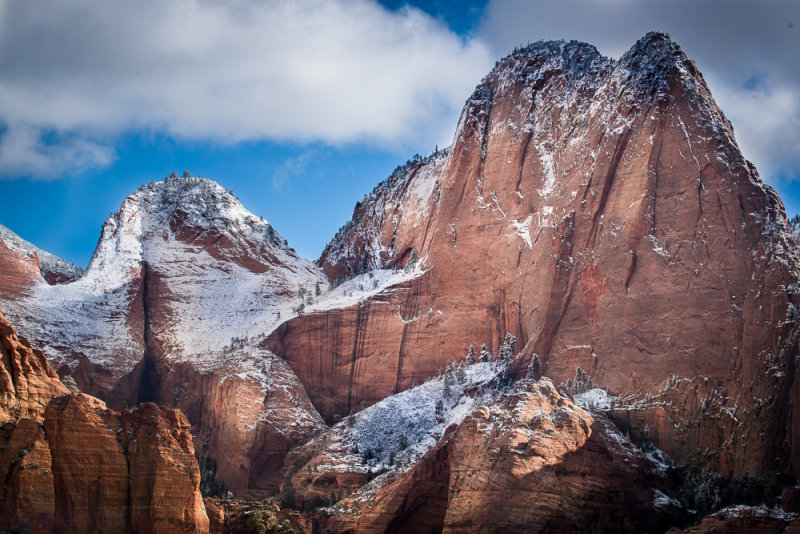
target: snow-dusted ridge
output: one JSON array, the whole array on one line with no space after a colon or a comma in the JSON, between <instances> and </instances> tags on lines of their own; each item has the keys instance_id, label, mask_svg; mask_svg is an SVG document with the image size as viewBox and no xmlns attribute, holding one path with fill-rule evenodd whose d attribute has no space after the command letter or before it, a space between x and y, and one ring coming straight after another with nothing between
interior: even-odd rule
<instances>
[{"instance_id":1,"label":"snow-dusted ridge","mask_svg":"<svg viewBox=\"0 0 800 534\"><path fill-rule=\"evenodd\" d=\"M343 264L349 277L369 270L382 269L395 265L398 255L405 251L394 248L394 239L389 246L384 243L382 233L385 221L391 220L395 233L403 222L406 228L420 228L427 223L433 208L438 202L442 177L449 161L449 149L437 150L429 156L417 158L398 168L385 180L379 184L356 205L352 218L338 231L325 248L318 263L329 265ZM362 224L365 219L369 224Z\"/></svg>"},{"instance_id":2,"label":"snow-dusted ridge","mask_svg":"<svg viewBox=\"0 0 800 534\"><path fill-rule=\"evenodd\" d=\"M205 371L219 368L230 358L264 358L241 348L254 347L282 323L300 314L350 306L425 272L419 267L402 271L378 270L360 275L333 289L319 267L297 255L268 222L245 209L232 193L210 179L191 177L173 177L143 185L123 202L119 210L105 221L99 244L83 277L69 284L52 286L44 284L33 287L28 298L1 303L25 335L45 350L53 362L76 365L75 352L119 376L132 370L144 355L143 322L147 320L170 361L188 362ZM146 319L140 303L148 291L158 292L158 322L152 323L155 310L148 310Z\"/></svg>"},{"instance_id":3,"label":"snow-dusted ridge","mask_svg":"<svg viewBox=\"0 0 800 534\"><path fill-rule=\"evenodd\" d=\"M389 469L396 474L409 469L438 442L448 427L459 424L478 407L491 401L499 392L493 388L495 379L502 375L504 368L503 362L482 362L452 369L448 372L405 391L390 396L337 423L331 430L308 443L306 447L325 446L326 462L315 465L315 470L321 471L370 473Z\"/></svg>"},{"instance_id":4,"label":"snow-dusted ridge","mask_svg":"<svg viewBox=\"0 0 800 534\"><path fill-rule=\"evenodd\" d=\"M31 243L23 239L5 226L0 225L0 241L10 248L32 259L38 259L40 271L43 277L49 281L55 279L62 283L76 280L82 276L84 272L83 268L43 250L40 249Z\"/></svg>"}]
</instances>

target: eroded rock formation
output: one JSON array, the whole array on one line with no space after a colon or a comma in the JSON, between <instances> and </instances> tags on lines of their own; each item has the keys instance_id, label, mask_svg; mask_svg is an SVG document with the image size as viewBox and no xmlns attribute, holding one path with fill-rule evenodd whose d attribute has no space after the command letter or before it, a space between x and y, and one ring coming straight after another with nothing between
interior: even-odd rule
<instances>
[{"instance_id":1,"label":"eroded rock formation","mask_svg":"<svg viewBox=\"0 0 800 534\"><path fill-rule=\"evenodd\" d=\"M327 490L348 492L331 510L316 516L324 532L473 532L485 529L512 532L633 532L663 532L683 514L661 490L674 491L671 468L643 452L624 436L602 412L577 406L547 379L519 381L510 391L481 399L485 401L460 423L450 425L435 445L411 465L390 463L387 471L370 483L370 478L354 479L355 469L340 461L342 440L328 439L323 450L315 450L313 465L301 468L293 478L297 498L307 499L324 487L319 481L328 478ZM303 478L312 482L309 486L302 486ZM332 462L338 468L325 470ZM410 447L417 446L412 437Z\"/></svg>"},{"instance_id":2,"label":"eroded rock formation","mask_svg":"<svg viewBox=\"0 0 800 534\"><path fill-rule=\"evenodd\" d=\"M655 441L683 463L699 462L731 476L793 474L797 460L798 428L788 409L796 395L798 253L788 234L781 202L738 151L730 124L715 104L696 65L665 35L654 33L643 38L617 62L601 57L593 46L574 42L536 43L500 61L467 101L450 152L403 168L357 205L353 218L328 246L318 262L331 277L352 275L373 267L402 266L414 252L426 272L381 315L377 300L338 314L306 314L281 327L287 332L306 333L281 342L282 356L302 369L307 354L319 355L321 368L342 370L324 375L317 404L341 410L354 407L350 398L377 399L384 391L372 393L358 380L361 368L377 375L373 382L403 388L466 354L467 345L485 343L495 351L505 331L517 335L525 356L516 373L519 377L533 354L539 355L544 373L561 383L581 368L614 394L641 401L633 416L638 433L647 425L657 430ZM652 402L669 383L680 383L681 392L662 402ZM320 341L333 349L323 354L311 345ZM429 313L409 327L401 320ZM407 202L423 191L426 201ZM379 349L370 340L382 339Z\"/></svg>"},{"instance_id":3,"label":"eroded rock formation","mask_svg":"<svg viewBox=\"0 0 800 534\"><path fill-rule=\"evenodd\" d=\"M4 481L0 503L0 528L20 527L31 533L71 532L208 532L208 521L200 492L200 476L188 423L182 412L148 403L133 410L108 410L102 401L83 394L70 394L39 351L32 348L26 340L18 337L5 317L0 312L0 338L3 356L0 375L8 379L3 385L2 417L5 421L0 428L0 478Z\"/></svg>"}]
</instances>

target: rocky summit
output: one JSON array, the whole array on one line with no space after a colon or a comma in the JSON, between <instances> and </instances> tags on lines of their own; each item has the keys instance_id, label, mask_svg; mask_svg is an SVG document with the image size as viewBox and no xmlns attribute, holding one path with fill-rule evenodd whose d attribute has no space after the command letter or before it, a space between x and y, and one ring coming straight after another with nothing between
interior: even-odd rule
<instances>
[{"instance_id":1,"label":"rocky summit","mask_svg":"<svg viewBox=\"0 0 800 534\"><path fill-rule=\"evenodd\" d=\"M0 306L27 341L8 342L2 403L8 444L22 431L47 468L26 471L7 447L6 478L38 475L36 483L6 484L4 521L55 512L83 518L95 529L222 531L268 528L314 532L638 532L800 529L800 417L793 408L800 400L797 222L790 228L781 200L739 151L731 125L717 106L697 66L664 34L650 32L616 62L586 43L557 41L531 44L500 60L466 101L451 147L403 164L356 205L352 216L313 263L299 257L267 221L248 212L230 191L206 178L173 176L142 186L105 222L97 249L85 272L26 243L8 230L0 231ZM81 483L93 455L106 456L108 486L87 498ZM9 346L25 346L25 364ZM59 376L75 390L94 395L68 394Z\"/></svg>"}]
</instances>

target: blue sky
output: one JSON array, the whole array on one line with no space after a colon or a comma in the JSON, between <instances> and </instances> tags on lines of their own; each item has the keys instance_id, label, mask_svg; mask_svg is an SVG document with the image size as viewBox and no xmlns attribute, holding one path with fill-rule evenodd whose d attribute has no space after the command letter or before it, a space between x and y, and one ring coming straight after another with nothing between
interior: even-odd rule
<instances>
[{"instance_id":1,"label":"blue sky","mask_svg":"<svg viewBox=\"0 0 800 534\"><path fill-rule=\"evenodd\" d=\"M665 30L697 61L722 109L732 121L745 157L755 162L765 180L777 188L791 215L800 210L800 73L796 56L800 48L800 9L794 1L686 0L564 0L558 1L490 0L466 2L345 0L278 2L184 0L128 2L91 0L0 1L0 222L41 248L85 266L92 255L103 221L138 185L184 170L214 179L234 191L247 208L270 221L302 256L315 259L331 236L350 217L354 203L409 157L449 144L463 102L490 67L517 44L553 38L579 39L594 44L605 54L616 58L649 29Z\"/></svg>"}]
</instances>

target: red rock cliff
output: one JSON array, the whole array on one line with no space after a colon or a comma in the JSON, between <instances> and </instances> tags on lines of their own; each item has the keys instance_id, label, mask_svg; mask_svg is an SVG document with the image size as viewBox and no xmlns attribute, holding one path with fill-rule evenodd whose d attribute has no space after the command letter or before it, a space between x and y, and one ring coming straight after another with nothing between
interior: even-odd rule
<instances>
[{"instance_id":1,"label":"red rock cliff","mask_svg":"<svg viewBox=\"0 0 800 534\"><path fill-rule=\"evenodd\" d=\"M4 482L0 503L0 528L19 526L32 533L57 532L117 532L131 530L156 533L181 532L208 532L208 521L199 489L200 478L188 422L181 412L147 403L132 411L109 410L100 400L82 394L70 395L41 354L16 334L4 316L0 312L0 338L3 358L0 373L9 382L3 385L2 417L6 420L0 428L0 477Z\"/></svg>"},{"instance_id":2,"label":"red rock cliff","mask_svg":"<svg viewBox=\"0 0 800 534\"><path fill-rule=\"evenodd\" d=\"M667 36L655 33L645 36L617 62L601 57L593 46L572 42L536 43L500 61L467 101L450 152L402 169L357 206L353 219L328 246L318 262L331 278L355 274L371 266L403 265L415 251L427 273L388 300L382 296L342 312L309 314L286 323L268 345L289 361L305 382L309 363L333 372L312 379L320 392L310 395L326 417L358 406L352 399L375 401L391 387L403 389L463 355L470 343L496 349L506 330L518 336L527 362L536 352L547 375L564 382L580 367L611 392L650 403L652 411L636 419L638 432L647 424L660 430L655 440L682 463L700 462L729 475L796 473L799 428L790 406L799 394L796 377L798 261L781 202L739 152L730 124L715 104L697 67ZM668 382L701 384L689 394L691 409L674 402L650 402ZM427 199L405 210L410 191ZM364 386L367 375L377 387Z\"/></svg>"}]
</instances>

